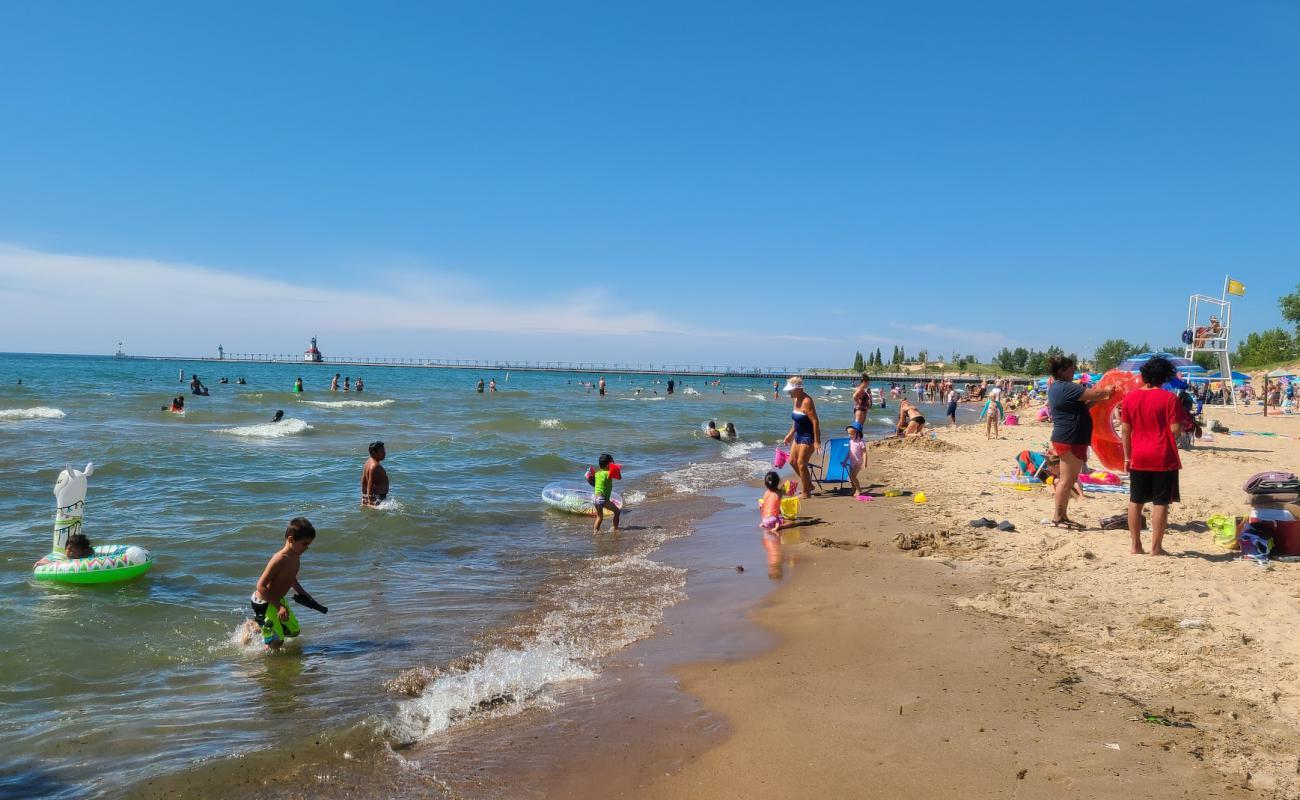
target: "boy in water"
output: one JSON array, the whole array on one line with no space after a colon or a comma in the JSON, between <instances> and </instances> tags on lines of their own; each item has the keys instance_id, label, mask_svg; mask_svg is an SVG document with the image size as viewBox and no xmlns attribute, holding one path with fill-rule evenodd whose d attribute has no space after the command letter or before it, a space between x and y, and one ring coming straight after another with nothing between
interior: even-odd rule
<instances>
[{"instance_id":1,"label":"boy in water","mask_svg":"<svg viewBox=\"0 0 1300 800\"><path fill-rule=\"evenodd\" d=\"M284 639L299 636L300 626L293 612L283 601L291 588L310 602L311 597L297 580L301 556L315 539L316 532L311 523L302 516L290 520L285 533L285 544L269 561L257 583L256 588L250 599L254 617L248 633L259 628L267 649L276 650L284 644Z\"/></svg>"},{"instance_id":2,"label":"boy in water","mask_svg":"<svg viewBox=\"0 0 1300 800\"><path fill-rule=\"evenodd\" d=\"M361 481L361 502L363 507L372 507L377 506L386 499L389 489L389 480L385 470L380 463L386 456L385 444L381 441L374 441L368 447L369 457L364 466Z\"/></svg>"},{"instance_id":3,"label":"boy in water","mask_svg":"<svg viewBox=\"0 0 1300 800\"><path fill-rule=\"evenodd\" d=\"M617 472L611 455L606 453L599 456L598 467L594 476L594 495L593 500L595 515L594 531L599 532L603 523L604 511L607 507L612 512L613 520L612 531L618 532L621 511L619 507L611 501L613 481Z\"/></svg>"}]
</instances>

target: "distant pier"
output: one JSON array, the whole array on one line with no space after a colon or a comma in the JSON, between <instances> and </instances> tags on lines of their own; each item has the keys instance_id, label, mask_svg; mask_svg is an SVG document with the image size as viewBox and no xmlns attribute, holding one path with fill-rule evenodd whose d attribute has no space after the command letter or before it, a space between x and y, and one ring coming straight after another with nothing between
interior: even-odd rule
<instances>
[{"instance_id":1,"label":"distant pier","mask_svg":"<svg viewBox=\"0 0 1300 800\"><path fill-rule=\"evenodd\" d=\"M795 375L808 379L856 381L858 373L851 370L833 370L822 368L761 367L695 364L670 364L562 361L528 361L364 357L337 357L307 362L301 354L246 354L225 353L220 357L203 357L187 358L156 356L121 356L132 359L170 361L198 361L216 364L261 363L307 367L388 368L392 367L467 370L625 375L654 375L671 377L736 378L779 380ZM913 382L934 379L951 379L958 382L980 381L989 376L965 373L934 366L929 371L893 372L867 370L873 381ZM1016 383L1029 383L1026 378L1011 378Z\"/></svg>"}]
</instances>

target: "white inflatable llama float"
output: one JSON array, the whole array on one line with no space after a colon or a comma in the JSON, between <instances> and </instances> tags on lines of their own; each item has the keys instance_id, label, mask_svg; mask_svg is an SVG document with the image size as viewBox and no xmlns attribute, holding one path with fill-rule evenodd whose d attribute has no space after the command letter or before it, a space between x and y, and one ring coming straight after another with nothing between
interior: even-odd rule
<instances>
[{"instance_id":1,"label":"white inflatable llama float","mask_svg":"<svg viewBox=\"0 0 1300 800\"><path fill-rule=\"evenodd\" d=\"M153 566L153 560L148 551L138 546L120 545L100 545L93 548L93 554L83 558L67 558L65 551L70 537L83 532L83 519L88 483L87 478L94 473L93 463L87 463L85 470L79 471L68 465L58 476L53 492L56 498L56 506L51 553L34 564L33 573L36 579L75 583L105 583L126 580L144 574Z\"/></svg>"}]
</instances>

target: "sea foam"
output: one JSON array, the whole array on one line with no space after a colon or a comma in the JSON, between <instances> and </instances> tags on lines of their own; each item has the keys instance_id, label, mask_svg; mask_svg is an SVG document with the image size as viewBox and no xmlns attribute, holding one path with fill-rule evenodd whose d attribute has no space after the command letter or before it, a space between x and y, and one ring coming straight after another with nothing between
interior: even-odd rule
<instances>
[{"instance_id":1,"label":"sea foam","mask_svg":"<svg viewBox=\"0 0 1300 800\"><path fill-rule=\"evenodd\" d=\"M650 634L662 618L664 609L684 599L685 570L654 561L647 555L677 532L643 538L636 552L590 559L572 580L556 587L542 600L552 608L517 646L494 646L464 666L416 676L409 671L393 681L394 687L423 682L419 696L402 703L387 726L389 735L401 743L410 743L444 730L474 714L506 715L552 702L547 691L555 685L596 676L600 659Z\"/></svg>"},{"instance_id":2,"label":"sea foam","mask_svg":"<svg viewBox=\"0 0 1300 800\"><path fill-rule=\"evenodd\" d=\"M300 419L292 418L287 418L277 422L270 422L247 426L222 429L218 429L218 432L231 435L253 438L277 438L296 435L312 430L312 426Z\"/></svg>"},{"instance_id":3,"label":"sea foam","mask_svg":"<svg viewBox=\"0 0 1300 800\"><path fill-rule=\"evenodd\" d=\"M365 408L384 407L394 404L396 400L390 399L385 399L376 401L356 400L336 400L326 401L304 400L298 402L327 409L360 408Z\"/></svg>"},{"instance_id":4,"label":"sea foam","mask_svg":"<svg viewBox=\"0 0 1300 800\"><path fill-rule=\"evenodd\" d=\"M720 461L693 463L683 468L664 473L659 478L678 494L693 494L703 491L732 485L753 479L769 468L771 462L742 457L743 453L732 459Z\"/></svg>"},{"instance_id":5,"label":"sea foam","mask_svg":"<svg viewBox=\"0 0 1300 800\"><path fill-rule=\"evenodd\" d=\"M49 407L35 407L23 409L0 409L0 421L11 421L41 419L61 419L67 415L60 409Z\"/></svg>"}]
</instances>

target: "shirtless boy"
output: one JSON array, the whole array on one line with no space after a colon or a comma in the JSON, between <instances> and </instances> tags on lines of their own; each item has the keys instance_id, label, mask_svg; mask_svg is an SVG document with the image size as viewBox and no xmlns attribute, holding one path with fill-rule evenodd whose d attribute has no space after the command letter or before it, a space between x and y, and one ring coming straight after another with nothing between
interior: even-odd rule
<instances>
[{"instance_id":1,"label":"shirtless boy","mask_svg":"<svg viewBox=\"0 0 1300 800\"><path fill-rule=\"evenodd\" d=\"M385 444L381 441L374 441L368 447L369 457L364 466L361 481L361 501L363 507L372 507L377 506L385 500L389 490L389 479L385 470L380 463L386 458Z\"/></svg>"},{"instance_id":2,"label":"shirtless boy","mask_svg":"<svg viewBox=\"0 0 1300 800\"><path fill-rule=\"evenodd\" d=\"M315 539L316 531L307 518L297 517L290 521L285 532L284 546L272 556L257 583L255 591L250 598L254 617L252 629L259 629L267 649L278 650L285 640L299 635L300 627L296 617L283 600L291 588L309 602L311 597L297 580L301 556Z\"/></svg>"}]
</instances>

